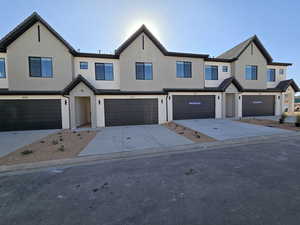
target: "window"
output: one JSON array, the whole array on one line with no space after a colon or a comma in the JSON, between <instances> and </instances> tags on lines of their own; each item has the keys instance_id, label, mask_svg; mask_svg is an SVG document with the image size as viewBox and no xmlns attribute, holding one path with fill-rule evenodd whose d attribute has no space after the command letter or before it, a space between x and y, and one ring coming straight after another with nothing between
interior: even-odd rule
<instances>
[{"instance_id":1,"label":"window","mask_svg":"<svg viewBox=\"0 0 300 225\"><path fill-rule=\"evenodd\" d=\"M5 63L5 59L4 58L0 58L0 78L6 78Z\"/></svg>"},{"instance_id":2,"label":"window","mask_svg":"<svg viewBox=\"0 0 300 225\"><path fill-rule=\"evenodd\" d=\"M280 75L284 75L284 69L279 69L279 73Z\"/></svg>"},{"instance_id":3,"label":"window","mask_svg":"<svg viewBox=\"0 0 300 225\"><path fill-rule=\"evenodd\" d=\"M218 66L212 66L209 65L205 66L205 80L218 80Z\"/></svg>"},{"instance_id":4,"label":"window","mask_svg":"<svg viewBox=\"0 0 300 225\"><path fill-rule=\"evenodd\" d=\"M228 66L222 66L222 72L228 72Z\"/></svg>"},{"instance_id":5,"label":"window","mask_svg":"<svg viewBox=\"0 0 300 225\"><path fill-rule=\"evenodd\" d=\"M113 73L113 64L111 63L95 63L95 72L96 80L114 80Z\"/></svg>"},{"instance_id":6,"label":"window","mask_svg":"<svg viewBox=\"0 0 300 225\"><path fill-rule=\"evenodd\" d=\"M268 69L267 72L267 80L270 82L274 82L276 78L274 77L276 77L275 70L276 69Z\"/></svg>"},{"instance_id":7,"label":"window","mask_svg":"<svg viewBox=\"0 0 300 225\"><path fill-rule=\"evenodd\" d=\"M88 62L80 62L80 69L88 69Z\"/></svg>"},{"instance_id":8,"label":"window","mask_svg":"<svg viewBox=\"0 0 300 225\"><path fill-rule=\"evenodd\" d=\"M176 77L181 78L191 78L192 76L192 63L190 62L177 61L176 64Z\"/></svg>"},{"instance_id":9,"label":"window","mask_svg":"<svg viewBox=\"0 0 300 225\"><path fill-rule=\"evenodd\" d=\"M29 68L30 76L33 77L43 77L47 78L49 77L53 77L52 62L52 58L48 57L29 57Z\"/></svg>"},{"instance_id":10,"label":"window","mask_svg":"<svg viewBox=\"0 0 300 225\"><path fill-rule=\"evenodd\" d=\"M247 65L245 69L245 79L248 80L257 80L257 66L251 65Z\"/></svg>"},{"instance_id":11,"label":"window","mask_svg":"<svg viewBox=\"0 0 300 225\"><path fill-rule=\"evenodd\" d=\"M136 79L139 80L153 80L152 69L152 63L148 63L138 62L136 64Z\"/></svg>"}]
</instances>

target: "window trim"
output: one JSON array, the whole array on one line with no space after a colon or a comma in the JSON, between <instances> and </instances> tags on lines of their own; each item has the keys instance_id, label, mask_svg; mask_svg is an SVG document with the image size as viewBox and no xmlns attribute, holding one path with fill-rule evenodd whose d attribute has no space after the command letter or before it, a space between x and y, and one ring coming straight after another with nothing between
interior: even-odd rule
<instances>
[{"instance_id":1,"label":"window trim","mask_svg":"<svg viewBox=\"0 0 300 225\"><path fill-rule=\"evenodd\" d=\"M52 78L54 77L53 70L53 57L46 57L34 56L30 56L28 57L29 71L29 77L34 78ZM39 58L40 60L40 76L32 76L31 73L30 59L32 58ZM45 59L51 59L51 72L52 72L51 76L42 76L42 61L43 57Z\"/></svg>"},{"instance_id":2,"label":"window trim","mask_svg":"<svg viewBox=\"0 0 300 225\"><path fill-rule=\"evenodd\" d=\"M86 61L80 61L79 64L79 69L82 70L88 70L89 67L89 63ZM82 63L86 63L87 64L87 68L81 68L81 65Z\"/></svg>"},{"instance_id":3,"label":"window trim","mask_svg":"<svg viewBox=\"0 0 300 225\"><path fill-rule=\"evenodd\" d=\"M149 81L153 80L153 63L151 62L135 62L135 78L136 80ZM143 73L144 79L137 79L137 64L143 64L144 70L144 75ZM145 79L145 64L151 64L151 73L152 71L151 75L151 79Z\"/></svg>"},{"instance_id":4,"label":"window trim","mask_svg":"<svg viewBox=\"0 0 300 225\"><path fill-rule=\"evenodd\" d=\"M176 61L176 78L183 79L191 79L192 77L192 62L190 61ZM178 73L177 68L177 63L183 63L183 69L185 64L189 64L191 68L190 71L190 73L191 71L190 76L185 76L185 72L184 73L182 77L178 76L177 71ZM183 71L186 71L185 70L184 68Z\"/></svg>"},{"instance_id":5,"label":"window trim","mask_svg":"<svg viewBox=\"0 0 300 225\"><path fill-rule=\"evenodd\" d=\"M285 69L284 68L280 68L279 71L279 75L284 75L285 73ZM281 72L282 70L282 74Z\"/></svg>"},{"instance_id":6,"label":"window trim","mask_svg":"<svg viewBox=\"0 0 300 225\"><path fill-rule=\"evenodd\" d=\"M268 68L267 71L267 82L276 82L276 69L274 68ZM270 70L274 71L274 80L269 80L269 72Z\"/></svg>"},{"instance_id":7,"label":"window trim","mask_svg":"<svg viewBox=\"0 0 300 225\"><path fill-rule=\"evenodd\" d=\"M4 64L4 75L2 78L0 75L0 79L6 79L6 62L5 58L0 58L0 60L3 60Z\"/></svg>"},{"instance_id":8,"label":"window trim","mask_svg":"<svg viewBox=\"0 0 300 225\"><path fill-rule=\"evenodd\" d=\"M258 79L258 66L256 65L245 65L245 71L244 69L245 74L244 75L244 79L248 81L257 81ZM255 67L256 69L256 79L248 79L247 78L246 74L247 76L246 72L247 66ZM251 73L251 78L252 78L252 74Z\"/></svg>"},{"instance_id":9,"label":"window trim","mask_svg":"<svg viewBox=\"0 0 300 225\"><path fill-rule=\"evenodd\" d=\"M113 63L107 63L99 62L95 62L95 67L94 65L95 71L95 80L98 81L114 81L114 67ZM96 69L96 65L99 64L103 64L104 66L104 79L97 79ZM112 66L112 79L110 80L106 79L105 72L105 64L111 64Z\"/></svg>"},{"instance_id":10,"label":"window trim","mask_svg":"<svg viewBox=\"0 0 300 225\"><path fill-rule=\"evenodd\" d=\"M226 65L222 65L222 72L226 73L230 70L228 70L228 66ZM224 71L224 68L226 68L226 71Z\"/></svg>"},{"instance_id":11,"label":"window trim","mask_svg":"<svg viewBox=\"0 0 300 225\"><path fill-rule=\"evenodd\" d=\"M204 68L204 79L208 81L212 80L213 81L219 80L219 66L217 65L205 65ZM217 71L217 79L206 79L206 67L216 67Z\"/></svg>"}]
</instances>

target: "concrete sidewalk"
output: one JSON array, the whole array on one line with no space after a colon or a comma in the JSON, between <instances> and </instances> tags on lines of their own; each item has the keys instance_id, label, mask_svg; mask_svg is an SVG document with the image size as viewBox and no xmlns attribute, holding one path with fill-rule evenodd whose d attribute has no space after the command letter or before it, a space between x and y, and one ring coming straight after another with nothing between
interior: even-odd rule
<instances>
[{"instance_id":1,"label":"concrete sidewalk","mask_svg":"<svg viewBox=\"0 0 300 225\"><path fill-rule=\"evenodd\" d=\"M4 132L0 132L0 144L1 142L0 149L0 157L2 157L24 146L32 143L50 134L57 132L59 130L34 130L30 131L18 131Z\"/></svg>"},{"instance_id":2,"label":"concrete sidewalk","mask_svg":"<svg viewBox=\"0 0 300 225\"><path fill-rule=\"evenodd\" d=\"M205 143L200 143L168 147L152 148L140 150L122 152L118 152L94 155L83 156L74 158L57 160L46 161L34 163L22 164L6 166L0 166L0 176L4 176L8 175L17 174L29 173L33 171L47 169L56 170L56 168L66 168L78 165L86 165L113 160L118 160L139 158L152 157L163 155L178 154L186 152L202 151L227 147L231 147L262 143L267 143L275 139L278 141L286 142L290 139L295 138L300 138L300 132L294 132L289 134L281 134L273 135L242 138L231 140L220 141Z\"/></svg>"},{"instance_id":3,"label":"concrete sidewalk","mask_svg":"<svg viewBox=\"0 0 300 225\"><path fill-rule=\"evenodd\" d=\"M218 140L226 140L238 138L272 135L277 134L286 134L295 133L292 131L281 129L257 125L239 122L228 119L195 119L193 120L178 120L174 121L174 122L197 131L205 134L209 136Z\"/></svg>"},{"instance_id":4,"label":"concrete sidewalk","mask_svg":"<svg viewBox=\"0 0 300 225\"><path fill-rule=\"evenodd\" d=\"M180 145L192 144L193 142L180 135L179 135L172 131L161 125L140 125L136 126L125 126L107 127L102 129L98 132L96 136L80 154L80 156L84 156L88 155L109 153L130 151L137 150L152 148L169 147Z\"/></svg>"}]
</instances>

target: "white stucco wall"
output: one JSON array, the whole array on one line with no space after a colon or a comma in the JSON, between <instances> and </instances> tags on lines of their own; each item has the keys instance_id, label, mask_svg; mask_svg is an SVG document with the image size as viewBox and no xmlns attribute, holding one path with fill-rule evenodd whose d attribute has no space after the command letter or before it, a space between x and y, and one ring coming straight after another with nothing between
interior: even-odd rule
<instances>
[{"instance_id":1,"label":"white stucco wall","mask_svg":"<svg viewBox=\"0 0 300 225\"><path fill-rule=\"evenodd\" d=\"M7 64L7 60L6 53L0 53L0 58L4 58L5 62L5 67L6 77L4 78L0 78L0 89L7 89L8 87L8 74L7 67L8 69Z\"/></svg>"},{"instance_id":2,"label":"white stucco wall","mask_svg":"<svg viewBox=\"0 0 300 225\"><path fill-rule=\"evenodd\" d=\"M205 66L208 65L218 66L218 80L205 80L205 87L216 87L220 85L224 79L229 78L231 75L231 67L230 63L216 62L210 62L206 61L205 63L204 70L204 80L205 78ZM223 72L222 69L223 66L227 66L228 68L228 72Z\"/></svg>"},{"instance_id":3,"label":"white stucco wall","mask_svg":"<svg viewBox=\"0 0 300 225\"><path fill-rule=\"evenodd\" d=\"M215 118L222 118L222 104L223 98L222 93L218 92L170 92L168 96L168 100L167 105L168 103L168 121L172 121L173 119L173 96L176 95L215 95Z\"/></svg>"},{"instance_id":4,"label":"white stucco wall","mask_svg":"<svg viewBox=\"0 0 300 225\"><path fill-rule=\"evenodd\" d=\"M142 99L157 98L158 100L158 118L159 124L165 123L166 121L166 95L97 95L96 98L96 107L97 123L97 127L104 127L105 125L105 113L104 100L107 99Z\"/></svg>"},{"instance_id":5,"label":"white stucco wall","mask_svg":"<svg viewBox=\"0 0 300 225\"><path fill-rule=\"evenodd\" d=\"M267 69L275 69L275 82L271 82L267 81L267 88L272 88L276 87L279 82L283 80L286 80L287 72L287 67L285 66L275 66L269 65L268 64ZM284 69L284 74L282 75L280 75L280 69Z\"/></svg>"},{"instance_id":6,"label":"white stucco wall","mask_svg":"<svg viewBox=\"0 0 300 225\"><path fill-rule=\"evenodd\" d=\"M79 73L80 74L84 77L92 84L98 89L120 89L120 79L119 60L117 59L113 59L97 58L79 57L75 57L74 62L74 67L75 75L76 77ZM113 65L113 73L114 79L113 81L103 80L96 80L95 75L95 63L112 63ZM80 62L87 62L88 64L88 69L80 69Z\"/></svg>"}]
</instances>

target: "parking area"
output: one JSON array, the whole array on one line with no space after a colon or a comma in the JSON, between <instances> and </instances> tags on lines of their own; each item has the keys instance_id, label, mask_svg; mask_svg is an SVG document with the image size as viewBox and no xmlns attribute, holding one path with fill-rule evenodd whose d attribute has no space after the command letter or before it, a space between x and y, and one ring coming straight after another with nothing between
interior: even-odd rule
<instances>
[{"instance_id":1,"label":"parking area","mask_svg":"<svg viewBox=\"0 0 300 225\"><path fill-rule=\"evenodd\" d=\"M31 131L20 131L4 132L0 132L0 144L1 142L0 151L0 157L4 156L22 147L40 139L50 134L57 132L57 130L35 130Z\"/></svg>"},{"instance_id":2,"label":"parking area","mask_svg":"<svg viewBox=\"0 0 300 225\"><path fill-rule=\"evenodd\" d=\"M169 147L179 145L192 144L193 142L171 131L165 127L160 125L139 125L137 126L119 126L103 128L98 132L96 136L80 154L80 156L96 154L110 153L128 151L136 150L159 147Z\"/></svg>"},{"instance_id":3,"label":"parking area","mask_svg":"<svg viewBox=\"0 0 300 225\"><path fill-rule=\"evenodd\" d=\"M292 132L294 131L290 131L281 129L262 126L244 123L239 122L228 119L197 119L193 120L176 120L175 122L179 124L194 130L205 134L209 136L218 140L225 140L239 138L248 137L261 136L277 134L282 134Z\"/></svg>"}]
</instances>

